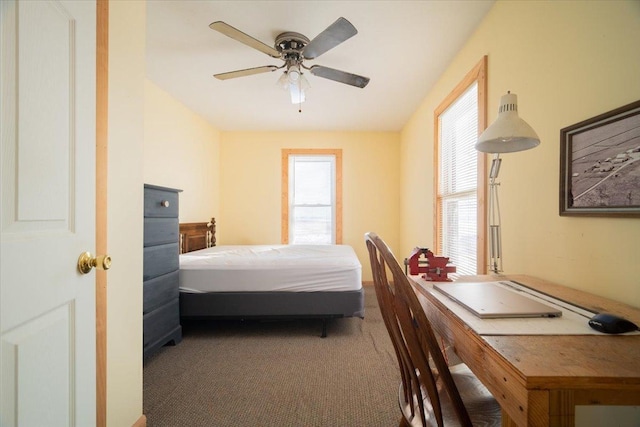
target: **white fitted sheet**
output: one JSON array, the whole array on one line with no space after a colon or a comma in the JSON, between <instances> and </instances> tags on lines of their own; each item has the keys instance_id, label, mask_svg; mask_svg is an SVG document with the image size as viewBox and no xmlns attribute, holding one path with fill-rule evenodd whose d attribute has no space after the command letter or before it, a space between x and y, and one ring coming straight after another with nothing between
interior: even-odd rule
<instances>
[{"instance_id":1,"label":"white fitted sheet","mask_svg":"<svg viewBox=\"0 0 640 427\"><path fill-rule=\"evenodd\" d=\"M273 291L286 292L347 291L359 290L362 286L362 267L352 247L345 245L252 245L248 246L218 246L180 255L180 292L198 293L217 292L269 292Z\"/></svg>"}]
</instances>

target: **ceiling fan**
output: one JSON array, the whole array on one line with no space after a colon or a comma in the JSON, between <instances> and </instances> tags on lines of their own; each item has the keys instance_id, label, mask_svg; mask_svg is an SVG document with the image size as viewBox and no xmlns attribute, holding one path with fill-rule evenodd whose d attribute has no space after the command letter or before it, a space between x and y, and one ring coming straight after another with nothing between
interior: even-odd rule
<instances>
[{"instance_id":1,"label":"ceiling fan","mask_svg":"<svg viewBox=\"0 0 640 427\"><path fill-rule=\"evenodd\" d=\"M299 33L293 32L283 32L276 37L274 47L268 45L221 21L217 21L210 24L210 28L272 57L283 60L284 64L280 66L270 65L216 74L215 78L223 80L263 73L270 72L285 68L284 72L278 81L279 85L290 92L292 103L297 104L305 101L305 92L310 86L304 75L303 70L309 70L313 75L360 88L364 88L369 83L369 78L339 70L319 65L308 67L304 64L304 60L312 60L357 34L357 29L346 19L341 17L311 40Z\"/></svg>"}]
</instances>

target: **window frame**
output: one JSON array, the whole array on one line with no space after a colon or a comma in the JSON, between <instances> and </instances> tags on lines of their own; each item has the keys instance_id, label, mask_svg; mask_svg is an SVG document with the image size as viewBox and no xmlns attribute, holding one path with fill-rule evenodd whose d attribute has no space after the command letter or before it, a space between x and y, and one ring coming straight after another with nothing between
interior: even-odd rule
<instances>
[{"instance_id":1,"label":"window frame","mask_svg":"<svg viewBox=\"0 0 640 427\"><path fill-rule=\"evenodd\" d=\"M335 160L335 178L335 244L342 244L342 149L282 149L281 156L281 232L281 240L282 244L289 244L289 219L290 215L289 208L289 158L296 155L307 156L334 156Z\"/></svg>"},{"instance_id":2,"label":"window frame","mask_svg":"<svg viewBox=\"0 0 640 427\"><path fill-rule=\"evenodd\" d=\"M439 177L440 165L440 115L450 107L472 84L477 83L478 127L478 136L484 131L487 125L487 67L488 57L485 55L445 98L434 111L434 238L434 245L436 249L441 247L440 235L438 231L442 222L442 197L440 193ZM477 253L476 266L477 274L486 274L487 270L487 208L486 204L487 194L487 163L485 154L478 151L477 162L477 234L476 243Z\"/></svg>"}]
</instances>

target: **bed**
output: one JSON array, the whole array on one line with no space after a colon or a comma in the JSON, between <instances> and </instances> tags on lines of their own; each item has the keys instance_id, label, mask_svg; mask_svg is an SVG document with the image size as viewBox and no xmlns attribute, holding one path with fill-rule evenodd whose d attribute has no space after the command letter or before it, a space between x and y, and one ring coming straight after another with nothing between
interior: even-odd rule
<instances>
[{"instance_id":1,"label":"bed","mask_svg":"<svg viewBox=\"0 0 640 427\"><path fill-rule=\"evenodd\" d=\"M322 337L327 337L327 319L349 317L364 317L364 294L361 278L361 265L353 249L347 245L247 245L216 246L215 231L215 218L208 222L180 224L180 315L182 319L222 318L261 319L322 318Z\"/></svg>"}]
</instances>

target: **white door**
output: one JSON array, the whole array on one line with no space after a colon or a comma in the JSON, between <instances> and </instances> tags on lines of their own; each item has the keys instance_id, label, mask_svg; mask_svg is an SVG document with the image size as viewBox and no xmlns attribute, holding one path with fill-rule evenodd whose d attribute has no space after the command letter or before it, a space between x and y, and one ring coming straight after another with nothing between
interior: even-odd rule
<instances>
[{"instance_id":1,"label":"white door","mask_svg":"<svg viewBox=\"0 0 640 427\"><path fill-rule=\"evenodd\" d=\"M1 130L0 281L0 426L94 426L96 417L95 363L95 273L81 275L77 269L77 257L84 251L95 251L95 79L96 9L94 1L65 1L1 0L0 5L1 20L0 39L0 124Z\"/></svg>"}]
</instances>

